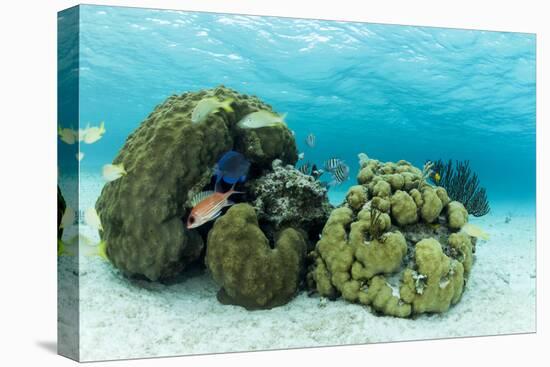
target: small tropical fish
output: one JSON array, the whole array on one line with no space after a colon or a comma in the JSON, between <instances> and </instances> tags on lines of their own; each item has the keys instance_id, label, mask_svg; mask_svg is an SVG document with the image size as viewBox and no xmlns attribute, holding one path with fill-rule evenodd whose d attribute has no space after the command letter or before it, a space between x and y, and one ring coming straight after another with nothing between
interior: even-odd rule
<instances>
[{"instance_id":1,"label":"small tropical fish","mask_svg":"<svg viewBox=\"0 0 550 367\"><path fill-rule=\"evenodd\" d=\"M63 228L67 228L72 225L74 224L76 215L74 210L70 207L66 207L66 208L61 219L60 226L58 227Z\"/></svg>"},{"instance_id":2,"label":"small tropical fish","mask_svg":"<svg viewBox=\"0 0 550 367\"><path fill-rule=\"evenodd\" d=\"M344 161L338 158L330 158L329 160L325 161L324 166L325 170L331 172L335 170L338 167L345 164Z\"/></svg>"},{"instance_id":3,"label":"small tropical fish","mask_svg":"<svg viewBox=\"0 0 550 367\"><path fill-rule=\"evenodd\" d=\"M201 192L195 195L191 200L193 207L187 221L187 228L190 229L198 227L207 222L213 220L218 217L221 213L222 208L235 204L227 198L233 194L242 192L234 191L232 187L230 190L224 193L219 192L207 191Z\"/></svg>"},{"instance_id":4,"label":"small tropical fish","mask_svg":"<svg viewBox=\"0 0 550 367\"><path fill-rule=\"evenodd\" d=\"M239 121L237 125L242 128L249 129L253 129L265 127L270 126L283 125L287 126L284 120L287 114L280 115L264 110L259 111L253 112L245 116Z\"/></svg>"},{"instance_id":5,"label":"small tropical fish","mask_svg":"<svg viewBox=\"0 0 550 367\"><path fill-rule=\"evenodd\" d=\"M311 134L308 134L305 140L306 143L310 148L314 148L316 143L316 138L314 134L313 133L309 133Z\"/></svg>"},{"instance_id":6,"label":"small tropical fish","mask_svg":"<svg viewBox=\"0 0 550 367\"><path fill-rule=\"evenodd\" d=\"M349 178L349 168L350 167L345 164L341 164L331 171L331 172L333 180L331 181L332 186L341 184Z\"/></svg>"},{"instance_id":7,"label":"small tropical fish","mask_svg":"<svg viewBox=\"0 0 550 367\"><path fill-rule=\"evenodd\" d=\"M304 152L302 152L298 154L298 158L299 160L303 160L305 155Z\"/></svg>"},{"instance_id":8,"label":"small tropical fish","mask_svg":"<svg viewBox=\"0 0 550 367\"><path fill-rule=\"evenodd\" d=\"M216 165L214 174L216 177L216 188L221 180L229 184L235 184L238 182L244 182L248 173L250 162L240 153L233 151L227 151L220 159Z\"/></svg>"},{"instance_id":9,"label":"small tropical fish","mask_svg":"<svg viewBox=\"0 0 550 367\"><path fill-rule=\"evenodd\" d=\"M310 175L311 173L312 167L310 163L308 162L307 162L303 164L297 169L303 174L306 175Z\"/></svg>"},{"instance_id":10,"label":"small tropical fish","mask_svg":"<svg viewBox=\"0 0 550 367\"><path fill-rule=\"evenodd\" d=\"M67 249L67 246L62 240L58 239L57 246L57 255L60 256L67 255L71 256L75 254L73 253Z\"/></svg>"},{"instance_id":11,"label":"small tropical fish","mask_svg":"<svg viewBox=\"0 0 550 367\"><path fill-rule=\"evenodd\" d=\"M118 164L108 164L104 165L102 171L103 177L106 181L110 182L115 180L127 174L127 172L124 167L122 163Z\"/></svg>"},{"instance_id":12,"label":"small tropical fish","mask_svg":"<svg viewBox=\"0 0 550 367\"><path fill-rule=\"evenodd\" d=\"M317 181L324 172L324 170L322 169L317 168L317 167L314 163L311 170L311 176Z\"/></svg>"},{"instance_id":13,"label":"small tropical fish","mask_svg":"<svg viewBox=\"0 0 550 367\"><path fill-rule=\"evenodd\" d=\"M231 112L234 110L231 106L235 99L229 98L224 101L220 102L216 97L208 97L200 100L195 107L192 112L191 120L193 124L202 123L210 114L222 109L227 112Z\"/></svg>"},{"instance_id":14,"label":"small tropical fish","mask_svg":"<svg viewBox=\"0 0 550 367\"><path fill-rule=\"evenodd\" d=\"M78 152L76 155L76 157L79 162L83 159L85 154L82 152Z\"/></svg>"},{"instance_id":15,"label":"small tropical fish","mask_svg":"<svg viewBox=\"0 0 550 367\"><path fill-rule=\"evenodd\" d=\"M97 141L102 138L102 137L106 131L105 129L104 122L101 122L99 126L93 126L91 127L88 125L85 130L79 131L79 140L82 141L87 144L91 144L96 142Z\"/></svg>"},{"instance_id":16,"label":"small tropical fish","mask_svg":"<svg viewBox=\"0 0 550 367\"><path fill-rule=\"evenodd\" d=\"M58 134L61 140L62 141L67 144L71 145L75 143L78 139L78 132L71 128L62 128L60 125L58 128Z\"/></svg>"},{"instance_id":17,"label":"small tropical fish","mask_svg":"<svg viewBox=\"0 0 550 367\"><path fill-rule=\"evenodd\" d=\"M74 256L77 254L77 250L81 254L87 256L97 256L109 262L106 251L107 243L103 240L98 243L100 244L95 243L93 240L86 236L80 233L72 237L67 241L58 240L58 256Z\"/></svg>"},{"instance_id":18,"label":"small tropical fish","mask_svg":"<svg viewBox=\"0 0 550 367\"><path fill-rule=\"evenodd\" d=\"M97 256L104 260L109 261L106 250L107 246L107 244L105 241L101 240L98 244L88 244L84 243L84 244L81 248L81 253L85 255L86 256Z\"/></svg>"},{"instance_id":19,"label":"small tropical fish","mask_svg":"<svg viewBox=\"0 0 550 367\"><path fill-rule=\"evenodd\" d=\"M99 230L103 230L102 224L100 219L95 209L96 208L91 207L86 210L84 216L84 220L86 224L87 225L95 229Z\"/></svg>"},{"instance_id":20,"label":"small tropical fish","mask_svg":"<svg viewBox=\"0 0 550 367\"><path fill-rule=\"evenodd\" d=\"M480 238L481 239L486 241L489 240L489 234L485 232L479 227L475 225L470 223L466 223L461 229L461 231L472 237Z\"/></svg>"},{"instance_id":21,"label":"small tropical fish","mask_svg":"<svg viewBox=\"0 0 550 367\"><path fill-rule=\"evenodd\" d=\"M440 174L437 171L434 175L434 180L437 185L440 182L441 178Z\"/></svg>"}]
</instances>

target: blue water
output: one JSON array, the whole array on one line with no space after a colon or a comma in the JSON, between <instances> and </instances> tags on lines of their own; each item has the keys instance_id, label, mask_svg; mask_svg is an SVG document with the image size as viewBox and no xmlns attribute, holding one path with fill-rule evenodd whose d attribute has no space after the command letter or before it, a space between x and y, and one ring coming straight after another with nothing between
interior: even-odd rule
<instances>
[{"instance_id":1,"label":"blue water","mask_svg":"<svg viewBox=\"0 0 550 367\"><path fill-rule=\"evenodd\" d=\"M381 160L406 159L421 167L427 159L468 159L487 190L491 202L510 200L535 202L535 101L536 37L528 34L266 17L261 17L93 6L80 6L79 64L65 67L74 67L79 77L80 127L105 121L107 133L98 143L80 147L86 156L81 163L81 170L94 170L111 161L123 144L127 135L168 95L214 87L222 83L243 93L257 95L279 112L288 112L288 126L295 131L300 151L305 152L306 160L320 162L332 156L343 158L351 167L351 179L335 191L342 191L354 183L357 170L357 153L362 152ZM308 133L316 134L317 146L313 149L306 147L304 140ZM58 22L67 21L62 13Z\"/></svg>"}]
</instances>

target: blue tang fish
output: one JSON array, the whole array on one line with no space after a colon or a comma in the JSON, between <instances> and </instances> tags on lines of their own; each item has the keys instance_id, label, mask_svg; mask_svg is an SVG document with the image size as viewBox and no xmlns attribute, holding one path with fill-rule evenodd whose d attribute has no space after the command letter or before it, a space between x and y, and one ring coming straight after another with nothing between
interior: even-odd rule
<instances>
[{"instance_id":1,"label":"blue tang fish","mask_svg":"<svg viewBox=\"0 0 550 367\"><path fill-rule=\"evenodd\" d=\"M216 186L218 186L220 180L233 185L240 181L240 182L244 182L250 166L250 162L240 153L231 150L225 153L220 159L216 165L214 174L216 177Z\"/></svg>"}]
</instances>

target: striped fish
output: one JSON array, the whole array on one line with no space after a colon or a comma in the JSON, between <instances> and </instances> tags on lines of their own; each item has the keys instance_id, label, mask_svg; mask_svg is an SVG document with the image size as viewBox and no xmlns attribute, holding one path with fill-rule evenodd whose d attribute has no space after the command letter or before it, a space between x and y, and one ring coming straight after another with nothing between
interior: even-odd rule
<instances>
[{"instance_id":1,"label":"striped fish","mask_svg":"<svg viewBox=\"0 0 550 367\"><path fill-rule=\"evenodd\" d=\"M221 214L221 210L225 207L235 204L227 199L234 193L241 193L243 192L234 191L233 188L224 193L211 191L200 192L192 198L191 203L193 207L187 221L187 228L190 229L198 227L207 222L215 219Z\"/></svg>"},{"instance_id":2,"label":"striped fish","mask_svg":"<svg viewBox=\"0 0 550 367\"><path fill-rule=\"evenodd\" d=\"M310 175L311 173L311 164L308 162L307 162L303 164L297 169L303 174L306 175Z\"/></svg>"},{"instance_id":3,"label":"striped fish","mask_svg":"<svg viewBox=\"0 0 550 367\"><path fill-rule=\"evenodd\" d=\"M349 168L350 167L345 164L341 164L338 166L333 170L331 172L333 180L331 183L331 186L338 185L342 184L344 181L348 180L349 176Z\"/></svg>"},{"instance_id":4,"label":"striped fish","mask_svg":"<svg viewBox=\"0 0 550 367\"><path fill-rule=\"evenodd\" d=\"M345 165L344 161L338 158L330 158L329 160L325 161L324 166L325 170L331 172L335 170L338 167L342 165Z\"/></svg>"},{"instance_id":5,"label":"striped fish","mask_svg":"<svg viewBox=\"0 0 550 367\"><path fill-rule=\"evenodd\" d=\"M305 140L306 144L311 148L313 148L315 147L316 139L315 135L313 133L309 133L311 134L308 134Z\"/></svg>"}]
</instances>

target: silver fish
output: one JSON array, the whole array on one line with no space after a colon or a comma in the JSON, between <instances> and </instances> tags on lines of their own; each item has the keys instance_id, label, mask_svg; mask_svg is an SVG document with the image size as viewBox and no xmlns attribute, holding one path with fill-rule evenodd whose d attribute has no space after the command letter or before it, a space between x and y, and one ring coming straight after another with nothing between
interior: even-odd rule
<instances>
[{"instance_id":1,"label":"silver fish","mask_svg":"<svg viewBox=\"0 0 550 367\"><path fill-rule=\"evenodd\" d=\"M305 140L306 143L310 148L314 148L316 143L316 138L314 134L313 133L309 133L311 134L308 134Z\"/></svg>"},{"instance_id":2,"label":"silver fish","mask_svg":"<svg viewBox=\"0 0 550 367\"><path fill-rule=\"evenodd\" d=\"M337 185L341 184L349 178L349 168L350 167L345 164L341 164L338 166L332 171L331 172L333 179L334 184Z\"/></svg>"},{"instance_id":3,"label":"silver fish","mask_svg":"<svg viewBox=\"0 0 550 367\"><path fill-rule=\"evenodd\" d=\"M339 166L345 164L344 161L338 158L330 158L329 160L325 161L324 166L325 170L331 172L337 168Z\"/></svg>"},{"instance_id":4,"label":"silver fish","mask_svg":"<svg viewBox=\"0 0 550 367\"><path fill-rule=\"evenodd\" d=\"M311 171L311 164L308 162L307 162L303 164L297 169L303 174L306 175L310 175Z\"/></svg>"}]
</instances>

